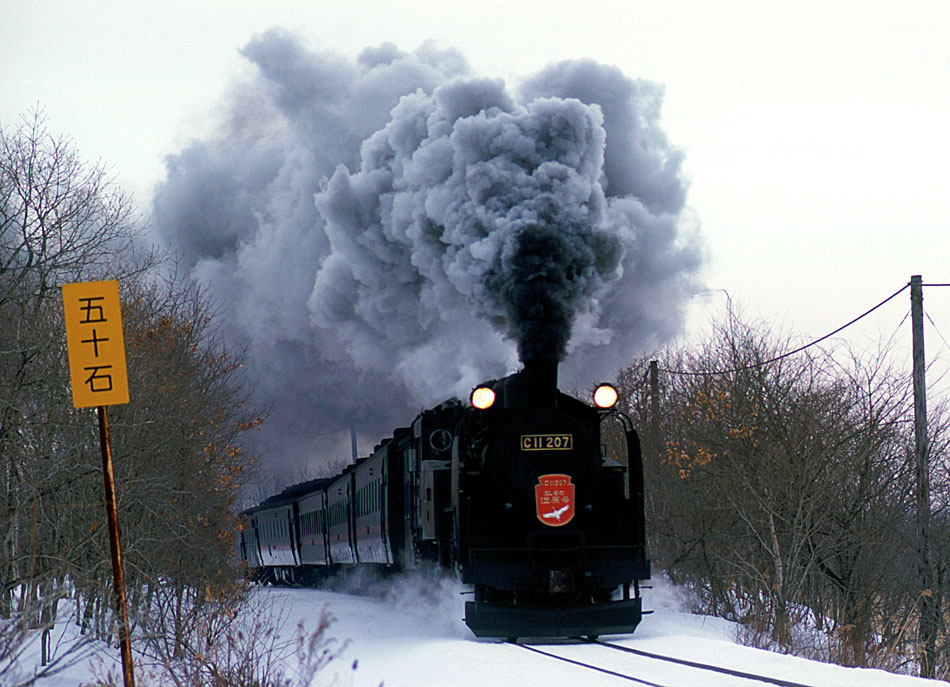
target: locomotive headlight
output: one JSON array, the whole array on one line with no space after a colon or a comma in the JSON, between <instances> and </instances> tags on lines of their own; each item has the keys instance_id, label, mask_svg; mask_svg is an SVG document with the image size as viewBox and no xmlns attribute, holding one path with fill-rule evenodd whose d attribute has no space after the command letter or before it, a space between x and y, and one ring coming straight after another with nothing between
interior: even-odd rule
<instances>
[{"instance_id":1,"label":"locomotive headlight","mask_svg":"<svg viewBox=\"0 0 950 687\"><path fill-rule=\"evenodd\" d=\"M616 388L609 384L604 383L599 385L595 390L593 396L594 405L602 409L610 409L618 402L619 396Z\"/></svg>"},{"instance_id":2,"label":"locomotive headlight","mask_svg":"<svg viewBox=\"0 0 950 687\"><path fill-rule=\"evenodd\" d=\"M494 391L488 387L476 387L471 394L471 402L472 406L478 409L483 410L490 408L494 403L496 396Z\"/></svg>"}]
</instances>

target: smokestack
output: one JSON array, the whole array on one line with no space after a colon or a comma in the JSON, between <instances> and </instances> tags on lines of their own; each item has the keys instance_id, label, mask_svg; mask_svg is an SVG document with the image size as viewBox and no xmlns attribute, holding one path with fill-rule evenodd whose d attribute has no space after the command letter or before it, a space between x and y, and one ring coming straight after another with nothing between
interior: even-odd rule
<instances>
[{"instance_id":1,"label":"smokestack","mask_svg":"<svg viewBox=\"0 0 950 687\"><path fill-rule=\"evenodd\" d=\"M555 407L558 390L558 369L559 361L552 359L542 359L529 359L524 361L524 367L521 371L522 382L533 405L540 407Z\"/></svg>"},{"instance_id":2,"label":"smokestack","mask_svg":"<svg viewBox=\"0 0 950 687\"><path fill-rule=\"evenodd\" d=\"M529 408L553 408L557 406L558 386L558 361L554 359L533 358L525 360L523 369L504 380L502 388L502 399L503 407L508 409Z\"/></svg>"}]
</instances>

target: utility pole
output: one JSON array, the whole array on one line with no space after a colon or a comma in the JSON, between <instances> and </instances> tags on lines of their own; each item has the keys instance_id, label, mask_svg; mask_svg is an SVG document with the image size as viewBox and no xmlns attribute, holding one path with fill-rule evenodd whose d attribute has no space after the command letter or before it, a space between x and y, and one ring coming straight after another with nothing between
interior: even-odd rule
<instances>
[{"instance_id":1,"label":"utility pole","mask_svg":"<svg viewBox=\"0 0 950 687\"><path fill-rule=\"evenodd\" d=\"M652 452L651 458L659 462L664 454L663 448L664 442L660 414L659 381L658 360L652 359L649 363L649 370L648 375L650 402L650 409L648 429L648 443L649 451Z\"/></svg>"},{"instance_id":2,"label":"utility pole","mask_svg":"<svg viewBox=\"0 0 950 687\"><path fill-rule=\"evenodd\" d=\"M649 361L649 381L651 401L651 419L654 426L658 429L660 420L659 405L659 389L658 362L655 358Z\"/></svg>"},{"instance_id":3,"label":"utility pole","mask_svg":"<svg viewBox=\"0 0 950 687\"><path fill-rule=\"evenodd\" d=\"M919 608L920 676L932 678L935 672L936 642L939 610L936 603L936 594L931 552L929 453L927 432L923 308L922 276L916 275L911 277L912 348L915 434L916 496L916 519L918 539L918 556L920 592Z\"/></svg>"}]
</instances>

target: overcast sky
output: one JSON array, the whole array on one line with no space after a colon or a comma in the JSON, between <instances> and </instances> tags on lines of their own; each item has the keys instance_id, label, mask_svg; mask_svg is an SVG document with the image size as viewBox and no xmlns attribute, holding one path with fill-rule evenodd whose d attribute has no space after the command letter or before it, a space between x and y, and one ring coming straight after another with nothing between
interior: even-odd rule
<instances>
[{"instance_id":1,"label":"overcast sky","mask_svg":"<svg viewBox=\"0 0 950 687\"><path fill-rule=\"evenodd\" d=\"M150 190L164 175L163 156L180 151L191 138L209 135L224 92L253 69L238 51L256 34L278 25L304 36L309 46L350 56L387 40L409 52L431 38L444 48L459 48L478 75L500 77L513 84L557 59L585 57L620 67L628 76L660 81L667 88L662 121L672 143L685 152L690 214L700 225L710 257L704 278L711 289L723 289L752 316L763 316L802 338L822 335L873 305L919 272L929 281L950 282L950 240L946 208L950 131L950 3L943 1L674 2L507 0L417 2L225 1L172 0L161 3L117 0L1 2L0 9L0 123L8 126L37 103L45 109L50 129L72 136L85 159L105 161L147 214ZM950 289L928 291L926 304L937 328L950 340ZM872 331L891 332L908 308L906 297L869 324ZM927 352L947 347L936 335ZM709 308L723 297L713 290Z\"/></svg>"}]
</instances>

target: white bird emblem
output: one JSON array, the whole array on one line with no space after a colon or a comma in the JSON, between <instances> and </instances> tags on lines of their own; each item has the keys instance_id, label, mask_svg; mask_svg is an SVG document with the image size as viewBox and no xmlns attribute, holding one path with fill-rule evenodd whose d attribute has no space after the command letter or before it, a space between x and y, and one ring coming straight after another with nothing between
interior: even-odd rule
<instances>
[{"instance_id":1,"label":"white bird emblem","mask_svg":"<svg viewBox=\"0 0 950 687\"><path fill-rule=\"evenodd\" d=\"M562 515L569 509L569 504L565 504L562 508L551 511L553 512L543 514L542 517L551 519L552 518L560 521Z\"/></svg>"}]
</instances>

